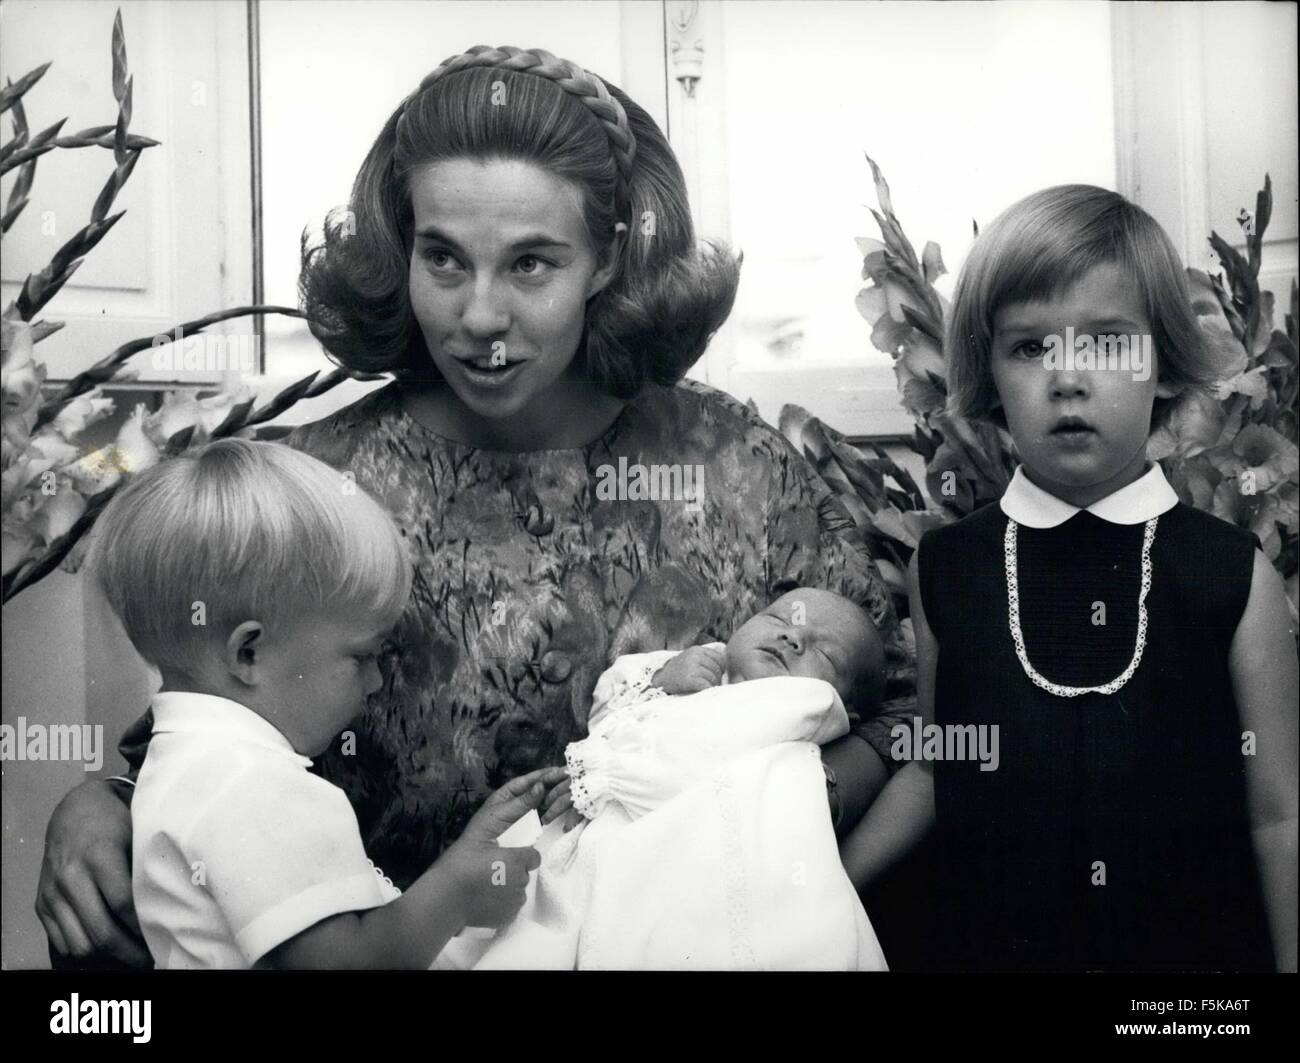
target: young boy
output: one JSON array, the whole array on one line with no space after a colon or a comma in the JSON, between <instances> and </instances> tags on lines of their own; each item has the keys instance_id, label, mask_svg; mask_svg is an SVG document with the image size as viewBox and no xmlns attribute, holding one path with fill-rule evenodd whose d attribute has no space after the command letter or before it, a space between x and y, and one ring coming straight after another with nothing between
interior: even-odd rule
<instances>
[{"instance_id":1,"label":"young boy","mask_svg":"<svg viewBox=\"0 0 1300 1063\"><path fill-rule=\"evenodd\" d=\"M503 926L521 906L535 850L498 848L495 838L538 802L563 769L542 770L516 779L491 796L454 845L402 896L366 858L356 818L342 791L307 770L383 682L376 660L409 595L411 573L402 539L386 512L348 479L317 460L277 444L225 439L145 471L116 497L99 522L88 566L138 652L162 673L162 688L152 701L153 735L132 803L134 904L146 941L159 968L309 967L427 967L446 941L466 926Z\"/></svg>"}]
</instances>

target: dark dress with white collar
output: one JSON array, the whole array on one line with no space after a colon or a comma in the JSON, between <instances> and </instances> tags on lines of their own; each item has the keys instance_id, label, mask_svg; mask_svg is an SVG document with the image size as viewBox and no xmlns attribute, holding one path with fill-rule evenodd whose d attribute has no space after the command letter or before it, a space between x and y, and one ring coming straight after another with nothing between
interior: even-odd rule
<instances>
[{"instance_id":1,"label":"dark dress with white collar","mask_svg":"<svg viewBox=\"0 0 1300 1063\"><path fill-rule=\"evenodd\" d=\"M1136 673L1116 693L1062 697L1036 686L1022 669L1010 631L1003 542L1008 519L996 503L924 537L920 546L920 586L927 619L940 647L936 679L936 724L998 726L999 765L985 772L975 760L935 762L938 964L962 970L1270 970L1272 954L1247 817L1243 733L1229 678L1229 647L1249 595L1256 541L1251 534L1181 503L1159 516L1154 542L1146 646ZM1102 686L1123 672L1133 655L1137 630L1143 524L1113 524L1084 509L1052 529L1017 528L1021 627L1029 661L1047 681L1070 686Z\"/></svg>"}]
</instances>

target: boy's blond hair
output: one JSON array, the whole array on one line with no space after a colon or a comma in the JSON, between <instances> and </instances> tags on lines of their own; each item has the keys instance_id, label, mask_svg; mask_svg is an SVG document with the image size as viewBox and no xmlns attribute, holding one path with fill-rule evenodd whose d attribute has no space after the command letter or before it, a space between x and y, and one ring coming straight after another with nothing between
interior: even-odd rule
<instances>
[{"instance_id":1,"label":"boy's blond hair","mask_svg":"<svg viewBox=\"0 0 1300 1063\"><path fill-rule=\"evenodd\" d=\"M139 653L152 664L186 670L197 662L214 635L223 640L236 625L252 618L272 625L315 610L356 609L388 626L397 621L410 593L411 571L405 544L390 515L348 477L314 458L279 444L227 438L168 460L138 475L116 496L98 520L87 566Z\"/></svg>"}]
</instances>

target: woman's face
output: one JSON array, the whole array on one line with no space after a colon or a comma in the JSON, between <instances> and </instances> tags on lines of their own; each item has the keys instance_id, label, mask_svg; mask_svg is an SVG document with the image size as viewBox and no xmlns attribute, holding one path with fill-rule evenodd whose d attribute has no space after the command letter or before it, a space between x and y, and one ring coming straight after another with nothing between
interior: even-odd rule
<instances>
[{"instance_id":1,"label":"woman's face","mask_svg":"<svg viewBox=\"0 0 1300 1063\"><path fill-rule=\"evenodd\" d=\"M524 161L455 159L426 164L412 171L411 186L415 233L409 276L410 302L433 360L460 404L459 416L484 427L487 434L506 435L509 424L542 424L565 413L577 384L573 361L582 335L585 303L613 279L614 257L602 268L588 239L579 188L536 165Z\"/></svg>"}]
</instances>

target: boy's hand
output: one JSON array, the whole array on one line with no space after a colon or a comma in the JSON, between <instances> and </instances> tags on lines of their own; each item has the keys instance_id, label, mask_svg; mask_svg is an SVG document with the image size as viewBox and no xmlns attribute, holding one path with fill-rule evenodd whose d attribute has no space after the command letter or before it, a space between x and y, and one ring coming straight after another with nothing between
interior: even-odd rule
<instances>
[{"instance_id":1,"label":"boy's hand","mask_svg":"<svg viewBox=\"0 0 1300 1063\"><path fill-rule=\"evenodd\" d=\"M500 847L495 840L529 810L537 808L545 795L547 786L556 784L564 774L563 768L547 768L532 772L512 780L489 796L458 839L439 860L458 887L464 908L465 925L496 928L508 924L523 905L529 873L540 864L540 856L533 847Z\"/></svg>"},{"instance_id":2,"label":"boy's hand","mask_svg":"<svg viewBox=\"0 0 1300 1063\"><path fill-rule=\"evenodd\" d=\"M563 816L563 831L567 832L582 821L583 817L573 806L573 800L571 792L571 781L567 774L551 788L544 798L541 808L541 822L545 825Z\"/></svg>"},{"instance_id":3,"label":"boy's hand","mask_svg":"<svg viewBox=\"0 0 1300 1063\"><path fill-rule=\"evenodd\" d=\"M719 685L725 672L726 650L720 647L694 646L685 650L669 661L656 672L652 679L653 684L671 695L681 695L692 694Z\"/></svg>"}]
</instances>

